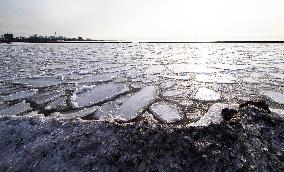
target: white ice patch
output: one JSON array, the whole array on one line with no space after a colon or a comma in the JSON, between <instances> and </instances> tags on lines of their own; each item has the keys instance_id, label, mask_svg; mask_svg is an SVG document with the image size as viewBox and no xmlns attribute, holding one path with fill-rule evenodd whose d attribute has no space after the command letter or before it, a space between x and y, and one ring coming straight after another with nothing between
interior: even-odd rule
<instances>
[{"instance_id":1,"label":"white ice patch","mask_svg":"<svg viewBox=\"0 0 284 172\"><path fill-rule=\"evenodd\" d=\"M216 101L221 99L221 98L220 94L214 91L207 88L199 88L195 94L193 95L193 99L203 101Z\"/></svg>"},{"instance_id":2,"label":"white ice patch","mask_svg":"<svg viewBox=\"0 0 284 172\"><path fill-rule=\"evenodd\" d=\"M282 118L284 118L284 109L276 109L270 108L271 112L275 113L276 114Z\"/></svg>"},{"instance_id":3,"label":"white ice patch","mask_svg":"<svg viewBox=\"0 0 284 172\"><path fill-rule=\"evenodd\" d=\"M116 110L117 110L118 106L115 102L111 101L106 103L97 110L99 111L96 111L95 115L98 119L102 120L106 119L111 118Z\"/></svg>"},{"instance_id":4,"label":"white ice patch","mask_svg":"<svg viewBox=\"0 0 284 172\"><path fill-rule=\"evenodd\" d=\"M261 93L265 96L266 96L271 99L275 102L280 104L284 104L284 94L279 92L273 91L264 91Z\"/></svg>"},{"instance_id":5,"label":"white ice patch","mask_svg":"<svg viewBox=\"0 0 284 172\"><path fill-rule=\"evenodd\" d=\"M237 109L238 107L238 105L231 105L220 103L216 103L211 106L206 114L200 118L197 122L189 124L189 126L209 126L211 124L219 124L223 121L222 114L221 116L222 109L228 108L233 109Z\"/></svg>"},{"instance_id":6,"label":"white ice patch","mask_svg":"<svg viewBox=\"0 0 284 172\"><path fill-rule=\"evenodd\" d=\"M77 93L73 94L73 96L72 103L74 107L83 107L92 105L98 103L106 101L111 99L117 96L127 92L129 91L129 89L125 84L121 83L109 83L111 84L106 84L97 86L87 90L84 92L76 94Z\"/></svg>"},{"instance_id":7,"label":"white ice patch","mask_svg":"<svg viewBox=\"0 0 284 172\"><path fill-rule=\"evenodd\" d=\"M132 96L130 97L123 103L122 104L115 113L116 118L119 120L124 121L128 121L137 117L147 106L153 102L157 95L157 91L156 87L152 86L147 86L149 87L145 87L141 90Z\"/></svg>"},{"instance_id":8,"label":"white ice patch","mask_svg":"<svg viewBox=\"0 0 284 172\"><path fill-rule=\"evenodd\" d=\"M163 122L166 123L170 123L178 121L182 119L182 117L179 112L178 107L169 104L164 102L158 102L160 103L156 103L150 106L150 109L153 114Z\"/></svg>"}]
</instances>

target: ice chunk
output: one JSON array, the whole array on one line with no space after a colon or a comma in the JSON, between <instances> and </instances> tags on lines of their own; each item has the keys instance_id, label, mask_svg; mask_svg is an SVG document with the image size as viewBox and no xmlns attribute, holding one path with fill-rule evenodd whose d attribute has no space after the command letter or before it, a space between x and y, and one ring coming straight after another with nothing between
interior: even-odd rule
<instances>
[{"instance_id":1,"label":"ice chunk","mask_svg":"<svg viewBox=\"0 0 284 172\"><path fill-rule=\"evenodd\" d=\"M163 122L165 123L169 123L178 121L182 119L182 117L179 112L178 107L169 104L164 102L158 102L160 103L156 103L150 106L150 109L153 114Z\"/></svg>"},{"instance_id":2,"label":"ice chunk","mask_svg":"<svg viewBox=\"0 0 284 172\"><path fill-rule=\"evenodd\" d=\"M207 88L199 88L198 90L193 97L194 99L202 101L216 101L220 99L221 98L219 93L216 92Z\"/></svg>"},{"instance_id":3,"label":"ice chunk","mask_svg":"<svg viewBox=\"0 0 284 172\"><path fill-rule=\"evenodd\" d=\"M271 112L272 112L278 115L279 117L284 118L284 110L282 109L276 109L270 108Z\"/></svg>"},{"instance_id":4,"label":"ice chunk","mask_svg":"<svg viewBox=\"0 0 284 172\"><path fill-rule=\"evenodd\" d=\"M63 83L63 82L62 78L46 77L38 77L34 78L30 78L20 79L21 80L14 82L17 83L22 84L28 86L28 87L39 88L48 87L58 85Z\"/></svg>"},{"instance_id":5,"label":"ice chunk","mask_svg":"<svg viewBox=\"0 0 284 172\"><path fill-rule=\"evenodd\" d=\"M83 107L92 105L98 103L106 101L111 99L117 96L127 92L129 91L129 88L123 83L109 83L111 84L106 84L97 86L90 89L82 93L75 93L75 95L73 97L73 102L72 102L74 107Z\"/></svg>"},{"instance_id":6,"label":"ice chunk","mask_svg":"<svg viewBox=\"0 0 284 172\"><path fill-rule=\"evenodd\" d=\"M21 103L16 104L7 108L0 110L0 116L4 116L19 115L30 110L32 110L32 109L29 104L25 102L21 102Z\"/></svg>"},{"instance_id":7,"label":"ice chunk","mask_svg":"<svg viewBox=\"0 0 284 172\"><path fill-rule=\"evenodd\" d=\"M53 92L50 92L39 94L31 98L31 101L39 105L42 105L49 102L54 100L58 97L63 95L63 93L61 92L51 91Z\"/></svg>"},{"instance_id":8,"label":"ice chunk","mask_svg":"<svg viewBox=\"0 0 284 172\"><path fill-rule=\"evenodd\" d=\"M141 90L132 96L130 97L123 103L122 104L115 113L117 120L126 121L128 121L135 118L148 106L153 102L157 95L157 91L156 87L152 86L149 86L145 87Z\"/></svg>"},{"instance_id":9,"label":"ice chunk","mask_svg":"<svg viewBox=\"0 0 284 172\"><path fill-rule=\"evenodd\" d=\"M103 120L101 119L105 119L109 117L109 116L113 116L114 112L117 110L118 106L118 104L112 101L106 103L101 107L100 107L98 111L96 111L95 115L97 118Z\"/></svg>"},{"instance_id":10,"label":"ice chunk","mask_svg":"<svg viewBox=\"0 0 284 172\"><path fill-rule=\"evenodd\" d=\"M117 75L113 73L106 73L104 74L89 76L83 78L75 81L71 81L70 83L89 83L104 82L112 81L113 79L117 77Z\"/></svg>"},{"instance_id":11,"label":"ice chunk","mask_svg":"<svg viewBox=\"0 0 284 172\"><path fill-rule=\"evenodd\" d=\"M275 102L280 104L284 104L284 94L280 93L281 92L271 91L264 91L261 93L265 96L266 96L271 99Z\"/></svg>"},{"instance_id":12,"label":"ice chunk","mask_svg":"<svg viewBox=\"0 0 284 172\"><path fill-rule=\"evenodd\" d=\"M11 94L6 96L2 96L0 97L0 101L11 101L21 99L27 98L32 96L38 91L36 90L24 90L26 91L22 91Z\"/></svg>"},{"instance_id":13,"label":"ice chunk","mask_svg":"<svg viewBox=\"0 0 284 172\"><path fill-rule=\"evenodd\" d=\"M237 109L238 107L238 105L234 104L230 105L221 103L216 103L211 106L206 114L200 118L197 122L189 124L189 126L207 126L211 124L220 124L223 119L221 114L222 110L223 109L228 108L233 109Z\"/></svg>"},{"instance_id":14,"label":"ice chunk","mask_svg":"<svg viewBox=\"0 0 284 172\"><path fill-rule=\"evenodd\" d=\"M47 105L45 108L46 110L61 109L59 110L63 109L66 109L67 107L67 98L64 96L60 97L57 98L53 101L48 104Z\"/></svg>"},{"instance_id":15,"label":"ice chunk","mask_svg":"<svg viewBox=\"0 0 284 172\"><path fill-rule=\"evenodd\" d=\"M62 113L57 112L50 114L50 117L59 117L68 119L77 118L81 118L92 114L97 111L99 107L97 106L92 106L94 107L90 107L78 110L75 110L67 112L60 112Z\"/></svg>"}]
</instances>

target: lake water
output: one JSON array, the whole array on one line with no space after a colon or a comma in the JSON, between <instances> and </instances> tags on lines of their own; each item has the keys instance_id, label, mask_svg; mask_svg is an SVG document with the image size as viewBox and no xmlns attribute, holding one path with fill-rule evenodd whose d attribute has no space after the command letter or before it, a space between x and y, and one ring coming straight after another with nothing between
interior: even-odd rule
<instances>
[{"instance_id":1,"label":"lake water","mask_svg":"<svg viewBox=\"0 0 284 172\"><path fill-rule=\"evenodd\" d=\"M115 44L36 44L19 43L10 45L0 44L0 115L24 115L38 112L48 116L108 120L112 118L119 121L129 121L137 119L143 114L152 114L156 120L163 122L193 121L201 117L213 104L218 103L238 104L246 100L265 99L274 108L281 111L284 105L284 44L225 44L217 43L197 44L167 43L159 44L137 43L129 44L123 43Z\"/></svg>"}]
</instances>

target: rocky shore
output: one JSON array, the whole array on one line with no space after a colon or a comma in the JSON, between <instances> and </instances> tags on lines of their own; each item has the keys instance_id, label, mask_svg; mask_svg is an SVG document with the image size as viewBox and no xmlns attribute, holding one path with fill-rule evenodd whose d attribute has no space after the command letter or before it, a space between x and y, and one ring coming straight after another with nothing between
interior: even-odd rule
<instances>
[{"instance_id":1,"label":"rocky shore","mask_svg":"<svg viewBox=\"0 0 284 172\"><path fill-rule=\"evenodd\" d=\"M221 120L207 125L175 125L163 123L156 123L154 119L144 114L141 120L128 123L93 121L78 119L69 119L45 117L39 114L32 114L21 116L8 116L0 118L0 171L282 171L284 167L284 129L283 116L270 111L266 103L262 102L246 102L235 109L225 108L219 115Z\"/></svg>"}]
</instances>

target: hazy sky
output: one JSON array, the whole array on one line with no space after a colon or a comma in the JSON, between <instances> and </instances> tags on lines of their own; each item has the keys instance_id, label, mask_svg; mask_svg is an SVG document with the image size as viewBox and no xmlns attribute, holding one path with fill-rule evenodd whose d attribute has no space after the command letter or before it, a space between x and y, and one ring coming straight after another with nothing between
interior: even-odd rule
<instances>
[{"instance_id":1,"label":"hazy sky","mask_svg":"<svg viewBox=\"0 0 284 172\"><path fill-rule=\"evenodd\" d=\"M70 37L75 37L80 36L99 39L149 40L170 40L175 41L216 40L284 40L284 0L0 0L0 34L7 32L11 32L17 35L30 35L36 33L42 35L53 35L55 31L59 35Z\"/></svg>"}]
</instances>

